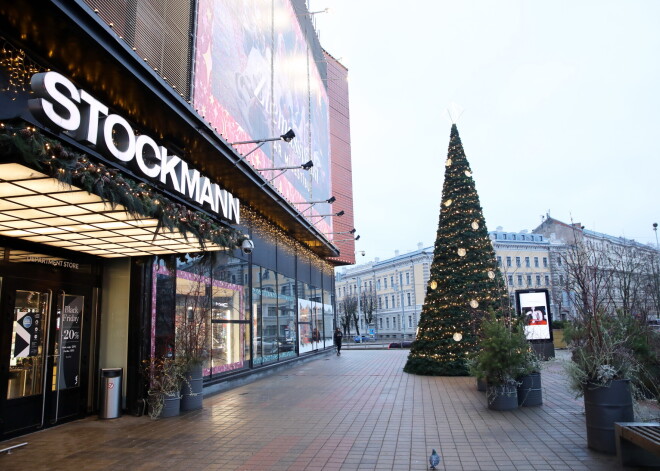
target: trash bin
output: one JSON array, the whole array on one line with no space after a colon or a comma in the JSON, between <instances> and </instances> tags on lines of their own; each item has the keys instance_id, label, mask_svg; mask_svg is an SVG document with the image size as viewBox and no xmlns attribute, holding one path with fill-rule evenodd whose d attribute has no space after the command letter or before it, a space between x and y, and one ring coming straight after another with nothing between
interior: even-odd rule
<instances>
[{"instance_id":1,"label":"trash bin","mask_svg":"<svg viewBox=\"0 0 660 471\"><path fill-rule=\"evenodd\" d=\"M122 386L123 368L102 368L100 374L101 381L99 398L100 402L99 407L99 417L103 419L109 419L121 417L122 403Z\"/></svg>"}]
</instances>

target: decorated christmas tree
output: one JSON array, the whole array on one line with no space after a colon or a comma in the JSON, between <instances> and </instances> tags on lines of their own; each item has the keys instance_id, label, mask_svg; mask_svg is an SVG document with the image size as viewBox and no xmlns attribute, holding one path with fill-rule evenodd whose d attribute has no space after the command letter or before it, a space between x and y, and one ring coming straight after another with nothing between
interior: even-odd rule
<instances>
[{"instance_id":1,"label":"decorated christmas tree","mask_svg":"<svg viewBox=\"0 0 660 471\"><path fill-rule=\"evenodd\" d=\"M417 336L412 345L404 371L416 374L450 376L468 375L467 359L478 349L479 323L487 312L499 312L506 301L507 296L488 233L471 171L455 124L452 124L444 181L438 228L426 297L420 318Z\"/></svg>"}]
</instances>

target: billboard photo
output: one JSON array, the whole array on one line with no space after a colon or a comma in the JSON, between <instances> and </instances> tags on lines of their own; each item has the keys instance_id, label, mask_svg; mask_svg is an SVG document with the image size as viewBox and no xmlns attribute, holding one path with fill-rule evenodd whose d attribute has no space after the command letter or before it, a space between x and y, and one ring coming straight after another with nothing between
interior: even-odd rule
<instances>
[{"instance_id":1,"label":"billboard photo","mask_svg":"<svg viewBox=\"0 0 660 471\"><path fill-rule=\"evenodd\" d=\"M324 233L332 233L332 219L319 219L321 214L329 213L332 208L322 203L311 207L300 204L308 201L328 199L331 195L330 176L329 109L327 91L305 32L302 28L291 0L198 0L197 5L197 18L192 105L208 123L229 142L240 142L275 137L293 129L296 137L289 143L271 142L255 150L254 144L237 144L236 149L239 154L248 155L247 160L255 169L269 169L302 165L311 160L314 166L308 171L265 170L260 174L273 185L283 197L293 204Z\"/></svg>"},{"instance_id":2,"label":"billboard photo","mask_svg":"<svg viewBox=\"0 0 660 471\"><path fill-rule=\"evenodd\" d=\"M549 307L549 295L547 290L527 290L525 291L516 291L516 298L518 310L518 314L524 323L524 330L527 340L552 340L551 317Z\"/></svg>"}]
</instances>

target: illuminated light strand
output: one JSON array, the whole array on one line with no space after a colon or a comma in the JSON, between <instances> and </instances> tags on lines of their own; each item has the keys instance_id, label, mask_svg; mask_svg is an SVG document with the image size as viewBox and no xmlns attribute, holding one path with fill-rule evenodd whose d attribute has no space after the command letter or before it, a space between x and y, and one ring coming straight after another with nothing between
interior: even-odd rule
<instances>
[{"instance_id":1,"label":"illuminated light strand","mask_svg":"<svg viewBox=\"0 0 660 471\"><path fill-rule=\"evenodd\" d=\"M499 309L506 296L494 273L499 272L472 176L472 172L467 162L457 131L453 125L447 159L440 214L429 285L420 320L417 338L412 347L405 370L412 373L453 375L468 373L465 360L478 350L480 324L479 320L488 310Z\"/></svg>"},{"instance_id":2,"label":"illuminated light strand","mask_svg":"<svg viewBox=\"0 0 660 471\"><path fill-rule=\"evenodd\" d=\"M13 154L22 158L26 163L46 168L51 176L68 185L74 184L93 194L97 195L109 205L121 204L132 217L139 219L144 217L155 218L158 222L157 233L161 228L171 231L180 230L185 240L191 233L198 241L203 251L208 241L220 246L230 248L239 247L244 237L240 232L233 228L221 226L205 215L174 202L161 195L156 196L155 190L145 183L139 183L123 176L118 170L109 168L100 163L92 163L85 154L78 153L56 140L45 137L35 128L24 123L12 125L3 122L0 126L0 142L8 148Z\"/></svg>"}]
</instances>

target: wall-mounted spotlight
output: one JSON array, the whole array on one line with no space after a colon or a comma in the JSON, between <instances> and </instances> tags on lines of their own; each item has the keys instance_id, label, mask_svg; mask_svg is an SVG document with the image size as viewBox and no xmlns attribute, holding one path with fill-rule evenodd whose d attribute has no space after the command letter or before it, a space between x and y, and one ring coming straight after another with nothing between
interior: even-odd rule
<instances>
[{"instance_id":1,"label":"wall-mounted spotlight","mask_svg":"<svg viewBox=\"0 0 660 471\"><path fill-rule=\"evenodd\" d=\"M336 201L336 200L335 196L331 196L330 198L324 200L320 200L301 202L294 202L291 204L300 205L304 204L309 205L309 206L300 212L304 213L313 207L314 205L323 203L332 204Z\"/></svg>"},{"instance_id":2,"label":"wall-mounted spotlight","mask_svg":"<svg viewBox=\"0 0 660 471\"><path fill-rule=\"evenodd\" d=\"M346 211L342 210L336 213L320 215L310 215L307 217L340 217L344 215Z\"/></svg>"},{"instance_id":3,"label":"wall-mounted spotlight","mask_svg":"<svg viewBox=\"0 0 660 471\"><path fill-rule=\"evenodd\" d=\"M244 155L234 163L234 167L241 161L265 144L267 142L277 141L281 140L288 143L292 141L296 137L295 133L291 128L287 132L277 137L244 141L233 142L229 144L233 146L247 144L258 144L254 148Z\"/></svg>"},{"instance_id":4,"label":"wall-mounted spotlight","mask_svg":"<svg viewBox=\"0 0 660 471\"><path fill-rule=\"evenodd\" d=\"M348 234L353 234L357 231L356 230L354 227L353 229L349 231L337 232L328 233L327 235L331 235Z\"/></svg>"},{"instance_id":5,"label":"wall-mounted spotlight","mask_svg":"<svg viewBox=\"0 0 660 471\"><path fill-rule=\"evenodd\" d=\"M289 170L302 170L309 171L314 165L311 159L309 161L303 164L294 166L288 166L267 168L255 169L260 172L269 171L280 171L280 173L271 178L267 183L271 183L272 181L280 176Z\"/></svg>"},{"instance_id":6,"label":"wall-mounted spotlight","mask_svg":"<svg viewBox=\"0 0 660 471\"><path fill-rule=\"evenodd\" d=\"M331 13L332 11L332 9L328 7L322 10L309 12L305 13L298 14L297 16L311 16L322 13Z\"/></svg>"}]
</instances>

